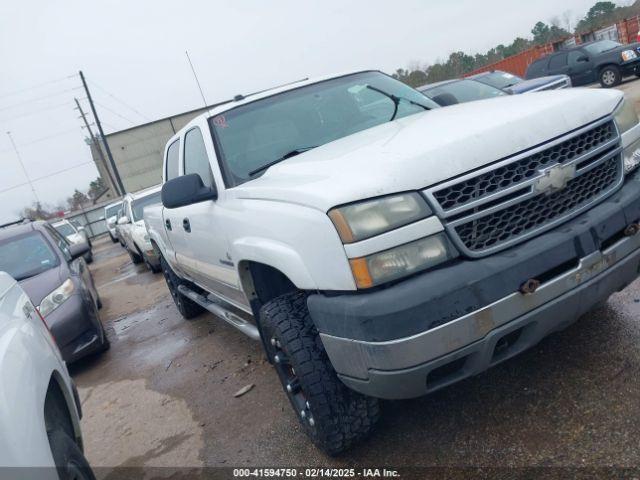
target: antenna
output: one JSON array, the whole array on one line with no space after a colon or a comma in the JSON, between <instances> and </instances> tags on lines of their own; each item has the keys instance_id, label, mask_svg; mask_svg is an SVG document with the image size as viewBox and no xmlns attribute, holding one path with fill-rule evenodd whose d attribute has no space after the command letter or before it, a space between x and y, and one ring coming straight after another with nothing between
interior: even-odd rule
<instances>
[{"instance_id":1,"label":"antenna","mask_svg":"<svg viewBox=\"0 0 640 480\"><path fill-rule=\"evenodd\" d=\"M189 55L188 51L185 51L186 56L188 60L190 66L196 82L205 107L208 107L208 104L205 98L201 85L199 81L195 70Z\"/></svg>"}]
</instances>

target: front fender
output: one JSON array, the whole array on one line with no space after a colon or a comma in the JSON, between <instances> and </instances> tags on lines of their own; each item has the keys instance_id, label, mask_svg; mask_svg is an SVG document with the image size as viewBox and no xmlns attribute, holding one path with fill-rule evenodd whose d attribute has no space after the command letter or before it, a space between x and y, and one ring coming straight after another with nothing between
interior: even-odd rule
<instances>
[{"instance_id":1,"label":"front fender","mask_svg":"<svg viewBox=\"0 0 640 480\"><path fill-rule=\"evenodd\" d=\"M234 258L241 259L237 262L236 266L239 270L244 262L251 261L268 265L278 270L286 276L297 288L307 290L317 290L318 286L313 279L300 256L291 246L279 241L255 237L244 237L236 240L233 244L233 248ZM241 276L240 270L238 275Z\"/></svg>"}]
</instances>

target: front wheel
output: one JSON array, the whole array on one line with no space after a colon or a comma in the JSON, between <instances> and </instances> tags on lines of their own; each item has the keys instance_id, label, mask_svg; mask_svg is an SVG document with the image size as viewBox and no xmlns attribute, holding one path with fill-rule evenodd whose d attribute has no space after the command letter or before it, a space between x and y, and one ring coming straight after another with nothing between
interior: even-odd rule
<instances>
[{"instance_id":1,"label":"front wheel","mask_svg":"<svg viewBox=\"0 0 640 480\"><path fill-rule=\"evenodd\" d=\"M616 86L621 82L622 78L620 70L616 65L610 65L603 68L600 72L599 78L601 86L604 88L610 88Z\"/></svg>"},{"instance_id":2,"label":"front wheel","mask_svg":"<svg viewBox=\"0 0 640 480\"><path fill-rule=\"evenodd\" d=\"M58 475L61 480L95 480L95 477L88 462L83 453L78 446L63 429L57 428L48 432L48 436L52 454Z\"/></svg>"},{"instance_id":3,"label":"front wheel","mask_svg":"<svg viewBox=\"0 0 640 480\"><path fill-rule=\"evenodd\" d=\"M130 251L127 247L127 253L128 253L133 264L139 264L143 262L143 258L137 253Z\"/></svg>"},{"instance_id":4,"label":"front wheel","mask_svg":"<svg viewBox=\"0 0 640 480\"><path fill-rule=\"evenodd\" d=\"M337 455L368 436L379 419L380 409L378 400L358 393L345 386L337 376L323 347L317 330L309 314L306 303L307 297L303 292L293 292L278 297L265 304L260 311L260 320L269 353L285 392L305 432L317 447L330 455Z\"/></svg>"}]
</instances>

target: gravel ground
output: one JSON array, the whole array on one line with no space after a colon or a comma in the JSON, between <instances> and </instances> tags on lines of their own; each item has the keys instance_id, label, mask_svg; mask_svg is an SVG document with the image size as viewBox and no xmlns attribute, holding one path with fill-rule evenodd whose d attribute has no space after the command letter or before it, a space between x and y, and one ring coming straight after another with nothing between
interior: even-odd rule
<instances>
[{"instance_id":1,"label":"gravel ground","mask_svg":"<svg viewBox=\"0 0 640 480\"><path fill-rule=\"evenodd\" d=\"M122 248L106 239L94 243L95 261L91 268L105 306L101 314L113 343L110 352L74 364L70 370L79 387L84 413L82 424L87 456L101 478L122 478L114 467L143 467L331 466L550 467L640 467L640 385L640 283L636 282L566 330L550 336L533 349L478 376L466 380L427 397L408 401L383 402L384 416L374 437L337 459L329 459L311 446L301 431L271 367L266 363L259 345L208 313L186 322L177 313L161 275L154 275L142 266L133 266ZM626 82L620 87L640 106L640 82ZM233 393L250 384L255 387L237 399Z\"/></svg>"}]
</instances>

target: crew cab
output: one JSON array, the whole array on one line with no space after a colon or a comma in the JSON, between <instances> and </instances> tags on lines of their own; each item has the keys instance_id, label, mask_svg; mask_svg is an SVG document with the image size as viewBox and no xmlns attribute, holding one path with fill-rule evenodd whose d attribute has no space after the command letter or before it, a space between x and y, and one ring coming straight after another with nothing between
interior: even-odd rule
<instances>
[{"instance_id":1,"label":"crew cab","mask_svg":"<svg viewBox=\"0 0 640 480\"><path fill-rule=\"evenodd\" d=\"M370 433L379 416L379 399L404 399L428 394L508 359L576 320L584 312L636 279L640 257L640 173L640 129L634 107L616 90L562 90L498 98L441 108L420 93L380 72L366 71L296 83L220 105L193 119L168 141L164 154L162 204L146 208L144 216L153 246L158 250L167 284L180 314L189 319L206 309L263 344L306 434L329 455L339 453Z\"/></svg>"}]
</instances>

